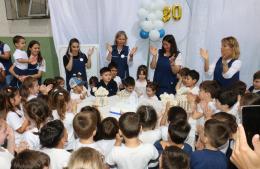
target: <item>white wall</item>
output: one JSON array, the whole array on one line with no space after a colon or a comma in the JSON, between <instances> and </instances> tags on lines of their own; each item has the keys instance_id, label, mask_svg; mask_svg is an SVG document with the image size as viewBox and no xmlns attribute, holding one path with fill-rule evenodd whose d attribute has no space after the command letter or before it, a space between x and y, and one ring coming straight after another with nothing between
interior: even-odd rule
<instances>
[{"instance_id":1,"label":"white wall","mask_svg":"<svg viewBox=\"0 0 260 169\"><path fill-rule=\"evenodd\" d=\"M51 28L50 19L36 19L16 20L7 20L6 15L5 1L4 0L0 0L0 36L7 37L14 36L18 34L22 34L23 36L42 37L48 37L52 36Z\"/></svg>"}]
</instances>

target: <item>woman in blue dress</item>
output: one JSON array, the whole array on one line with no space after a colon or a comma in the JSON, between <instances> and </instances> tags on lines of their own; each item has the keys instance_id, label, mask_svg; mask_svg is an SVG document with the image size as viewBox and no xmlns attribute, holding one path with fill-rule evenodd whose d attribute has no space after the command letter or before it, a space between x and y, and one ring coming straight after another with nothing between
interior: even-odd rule
<instances>
[{"instance_id":1,"label":"woman in blue dress","mask_svg":"<svg viewBox=\"0 0 260 169\"><path fill-rule=\"evenodd\" d=\"M175 39L173 35L167 35L163 38L162 43L162 48L158 50L154 47L150 47L150 52L152 55L152 60L150 64L151 69L155 69L153 81L159 85L159 87L157 91L157 95L158 97L165 92L169 94L176 94L175 87L178 81L176 75L179 71L181 67L182 63L182 58L181 54L178 50L177 45Z\"/></svg>"}]
</instances>

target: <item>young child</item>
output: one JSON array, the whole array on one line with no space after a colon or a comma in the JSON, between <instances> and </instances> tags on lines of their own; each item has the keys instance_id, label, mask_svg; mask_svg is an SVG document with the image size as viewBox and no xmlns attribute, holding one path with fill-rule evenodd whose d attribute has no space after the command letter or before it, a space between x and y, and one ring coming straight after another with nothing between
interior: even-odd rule
<instances>
[{"instance_id":1,"label":"young child","mask_svg":"<svg viewBox=\"0 0 260 169\"><path fill-rule=\"evenodd\" d=\"M5 43L0 40L0 63L2 63L3 67L2 71L3 70L5 70L6 75L5 78L4 84L9 85L11 81L12 77L9 71L10 68L12 64L11 54L11 50L8 44Z\"/></svg>"},{"instance_id":2,"label":"young child","mask_svg":"<svg viewBox=\"0 0 260 169\"><path fill-rule=\"evenodd\" d=\"M158 101L158 96L157 98L156 93L158 86L158 85L152 82L148 82L146 86L146 94L142 95L141 98L147 99L149 100Z\"/></svg>"},{"instance_id":3,"label":"young child","mask_svg":"<svg viewBox=\"0 0 260 169\"><path fill-rule=\"evenodd\" d=\"M95 76L91 76L89 80L89 86L91 92L95 86L96 88L99 81L97 77Z\"/></svg>"},{"instance_id":4,"label":"young child","mask_svg":"<svg viewBox=\"0 0 260 169\"><path fill-rule=\"evenodd\" d=\"M117 83L118 89L122 89L123 85L122 87L122 82L121 78L117 75L118 73L118 67L116 63L114 62L110 62L108 66L108 67L111 71L111 75L113 80Z\"/></svg>"},{"instance_id":5,"label":"young child","mask_svg":"<svg viewBox=\"0 0 260 169\"><path fill-rule=\"evenodd\" d=\"M34 98L37 98L39 92L39 88L38 81L36 78L30 77L26 77L23 82L20 89L20 93L22 98L22 102L25 103L27 101L29 101Z\"/></svg>"},{"instance_id":6,"label":"young child","mask_svg":"<svg viewBox=\"0 0 260 169\"><path fill-rule=\"evenodd\" d=\"M146 66L145 65L141 65L138 67L137 74L137 79L135 83L135 90L139 97L145 94L147 82L147 75L148 71Z\"/></svg>"},{"instance_id":7,"label":"young child","mask_svg":"<svg viewBox=\"0 0 260 169\"><path fill-rule=\"evenodd\" d=\"M136 100L137 98L138 100L138 96L134 89L135 89L135 81L133 77L130 76L126 78L123 82L124 87L125 89L123 90L129 94L129 98L132 99Z\"/></svg>"},{"instance_id":8,"label":"young child","mask_svg":"<svg viewBox=\"0 0 260 169\"><path fill-rule=\"evenodd\" d=\"M117 168L124 169L133 168L137 169L141 169L149 167L154 167L157 165L157 161L159 156L158 152L152 144L146 144L141 142L138 138L138 137L141 127L137 113L129 112L124 114L119 118L119 134L117 134L115 145L109 154L106 158L106 162L110 167L115 166L117 166ZM123 140L124 139L125 144L121 145Z\"/></svg>"},{"instance_id":9,"label":"young child","mask_svg":"<svg viewBox=\"0 0 260 169\"><path fill-rule=\"evenodd\" d=\"M42 152L31 150L25 150L20 153L12 160L11 165L11 169L44 169L48 169L50 165L50 159L48 155Z\"/></svg>"},{"instance_id":10,"label":"young child","mask_svg":"<svg viewBox=\"0 0 260 169\"><path fill-rule=\"evenodd\" d=\"M15 147L15 141L14 134L12 130L3 119L0 118L0 160L1 168L4 169L10 169L11 164L11 160L12 160L14 156L13 155ZM2 146L5 142L7 138L7 148L9 149L6 149L3 147Z\"/></svg>"},{"instance_id":11,"label":"young child","mask_svg":"<svg viewBox=\"0 0 260 169\"><path fill-rule=\"evenodd\" d=\"M73 149L74 151L80 148L81 147L89 147L93 148L102 153L103 153L101 149L95 141L94 143L94 139L93 139L96 133L97 125L97 119L93 112L85 111L83 112L81 112L76 115L73 120L73 125L74 131L78 139L75 140L73 144Z\"/></svg>"},{"instance_id":12,"label":"young child","mask_svg":"<svg viewBox=\"0 0 260 169\"><path fill-rule=\"evenodd\" d=\"M186 120L176 120L178 121L174 121L169 124L168 131L169 136L168 137L168 141L158 141L154 144L160 155L164 149L169 146L176 146L182 149L189 155L191 155L192 151L192 147L188 144L184 142L189 134L191 128L189 124Z\"/></svg>"},{"instance_id":13,"label":"young child","mask_svg":"<svg viewBox=\"0 0 260 169\"><path fill-rule=\"evenodd\" d=\"M12 80L10 85L15 87L19 87L21 84L21 80L22 82L27 75L28 63L34 62L33 61L33 59L29 59L27 53L24 51L25 47L25 38L22 36L17 35L13 38L13 42L14 44L16 49L13 55L15 62L14 61L15 68L14 66L13 72L9 72L13 74L13 80Z\"/></svg>"},{"instance_id":14,"label":"young child","mask_svg":"<svg viewBox=\"0 0 260 169\"><path fill-rule=\"evenodd\" d=\"M190 70L189 68L183 67L185 68L181 68L179 72L177 74L178 82L175 88L176 88L176 91L180 89L181 87L185 87L186 86L186 82L188 74L188 73Z\"/></svg>"},{"instance_id":15,"label":"young child","mask_svg":"<svg viewBox=\"0 0 260 169\"><path fill-rule=\"evenodd\" d=\"M57 85L63 88L65 88L65 81L63 77L59 76L55 76L54 79L55 80L56 80Z\"/></svg>"},{"instance_id":16,"label":"young child","mask_svg":"<svg viewBox=\"0 0 260 169\"><path fill-rule=\"evenodd\" d=\"M51 116L51 112L47 104L44 100L37 98L35 98L25 103L24 108L26 117L30 122L30 129L23 133L23 141L26 141L28 144L30 149L35 150L41 149L40 148L39 131L44 125L47 121L47 119Z\"/></svg>"},{"instance_id":17,"label":"young child","mask_svg":"<svg viewBox=\"0 0 260 169\"><path fill-rule=\"evenodd\" d=\"M118 90L117 83L112 79L111 74L111 70L107 67L103 67L100 71L101 79L99 83L97 84L97 88L101 87L101 86L105 88L109 92L108 96L112 96L116 95L116 94ZM94 92L93 90L92 92Z\"/></svg>"},{"instance_id":18,"label":"young child","mask_svg":"<svg viewBox=\"0 0 260 169\"><path fill-rule=\"evenodd\" d=\"M74 116L75 116L73 112L72 113L71 100L69 94L64 88L58 88L53 91L54 92L50 95L51 99L51 104L50 102L52 109L52 115L54 119L57 119L62 121L67 131L68 135L68 143L65 148L68 150L72 149L72 144L74 141L73 122Z\"/></svg>"},{"instance_id":19,"label":"young child","mask_svg":"<svg viewBox=\"0 0 260 169\"><path fill-rule=\"evenodd\" d=\"M176 146L168 146L170 147L166 147L162 153L160 160L160 169L189 169L190 167L190 159L186 152L182 149Z\"/></svg>"},{"instance_id":20,"label":"young child","mask_svg":"<svg viewBox=\"0 0 260 169\"><path fill-rule=\"evenodd\" d=\"M186 82L186 87L188 87L189 91L187 91L193 95L198 95L199 93L199 87L197 86L196 85L199 80L199 76L200 77L198 72L195 70L190 70L188 73L187 78L185 84Z\"/></svg>"},{"instance_id":21,"label":"young child","mask_svg":"<svg viewBox=\"0 0 260 169\"><path fill-rule=\"evenodd\" d=\"M62 121L58 120L54 120L54 121L49 122L43 126L41 130L39 135L40 143L42 147L41 151L47 154L50 158L50 164L51 168L56 169L60 169L67 166L70 157L70 153L68 151L64 150L65 145L67 142L68 135L65 127L64 126Z\"/></svg>"},{"instance_id":22,"label":"young child","mask_svg":"<svg viewBox=\"0 0 260 169\"><path fill-rule=\"evenodd\" d=\"M153 144L157 141L161 139L161 130L159 129L155 129L157 121L157 114L155 110L152 106L147 106L143 105L138 108L136 112L138 114L140 122L142 128L140 133L139 135L139 139L144 143L148 143Z\"/></svg>"},{"instance_id":23,"label":"young child","mask_svg":"<svg viewBox=\"0 0 260 169\"><path fill-rule=\"evenodd\" d=\"M87 96L87 90L84 86L84 82L80 79L76 77L72 77L69 82L69 84L71 89L70 94L71 99L77 101L84 100Z\"/></svg>"},{"instance_id":24,"label":"young child","mask_svg":"<svg viewBox=\"0 0 260 169\"><path fill-rule=\"evenodd\" d=\"M115 36L114 45L112 46L109 44L107 44L107 48L108 52L107 59L108 62L114 62L117 64L118 68L118 76L123 80L127 77L129 76L129 69L128 67L129 63L132 63L134 54L136 53L137 49L137 47L132 48L130 52L129 53L129 48L130 47L126 46L127 42L127 36L125 32L123 31L118 31Z\"/></svg>"},{"instance_id":25,"label":"young child","mask_svg":"<svg viewBox=\"0 0 260 169\"><path fill-rule=\"evenodd\" d=\"M115 143L116 134L117 134L119 130L119 126L118 122L115 118L111 117L108 117L103 120L102 119L101 126L101 134L102 140L98 141L97 143L101 149L104 154L104 156L107 156L110 151L112 150L113 146Z\"/></svg>"},{"instance_id":26,"label":"young child","mask_svg":"<svg viewBox=\"0 0 260 169\"><path fill-rule=\"evenodd\" d=\"M260 70L256 72L253 76L253 84L248 90L249 92L254 93L260 94Z\"/></svg>"},{"instance_id":27,"label":"young child","mask_svg":"<svg viewBox=\"0 0 260 169\"><path fill-rule=\"evenodd\" d=\"M4 93L6 100L6 108L7 114L6 119L7 123L14 131L15 137L15 141L17 145L20 143L22 137L22 133L24 133L29 125L29 122L26 117L25 119L24 113L21 109L21 97L17 88L11 87L7 87L4 89Z\"/></svg>"},{"instance_id":28,"label":"young child","mask_svg":"<svg viewBox=\"0 0 260 169\"><path fill-rule=\"evenodd\" d=\"M4 88L6 85L6 78L5 80L6 76L6 73L4 65L3 66L2 62L0 62L0 89Z\"/></svg>"},{"instance_id":29,"label":"young child","mask_svg":"<svg viewBox=\"0 0 260 169\"><path fill-rule=\"evenodd\" d=\"M213 168L214 165L214 169L226 169L227 167L227 159L225 155L225 154L218 150L218 147L220 147L226 143L228 141L229 137L229 131L225 123L219 121L214 119L210 119L205 122L204 131L204 138L202 139L204 144L205 144L205 149L196 151L191 154L191 169L206 169Z\"/></svg>"}]
</instances>

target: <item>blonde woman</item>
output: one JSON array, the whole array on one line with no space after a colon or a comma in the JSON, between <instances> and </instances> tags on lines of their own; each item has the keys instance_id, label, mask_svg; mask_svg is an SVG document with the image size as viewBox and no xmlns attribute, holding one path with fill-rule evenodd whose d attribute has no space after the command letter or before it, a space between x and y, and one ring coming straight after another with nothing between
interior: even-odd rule
<instances>
[{"instance_id":1,"label":"blonde woman","mask_svg":"<svg viewBox=\"0 0 260 169\"><path fill-rule=\"evenodd\" d=\"M238 42L236 38L231 36L230 37L226 37L222 39L221 44L221 56L217 61L210 65L209 62L209 56L208 51L204 49L200 49L200 54L201 56L204 60L204 71L210 75L214 74L213 75L213 80L215 80L223 87L227 87L231 85L236 81L239 80L239 76L240 70L242 64L240 60L239 59L240 51Z\"/></svg>"}]
</instances>

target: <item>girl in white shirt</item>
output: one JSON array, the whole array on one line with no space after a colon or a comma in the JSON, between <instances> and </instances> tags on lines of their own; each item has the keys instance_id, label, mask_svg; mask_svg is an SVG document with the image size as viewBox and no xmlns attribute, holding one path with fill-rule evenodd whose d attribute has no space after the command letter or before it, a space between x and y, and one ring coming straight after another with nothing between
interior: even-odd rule
<instances>
[{"instance_id":1,"label":"girl in white shirt","mask_svg":"<svg viewBox=\"0 0 260 169\"><path fill-rule=\"evenodd\" d=\"M137 79L135 83L135 90L139 97L140 96L141 96L145 94L146 93L147 77L147 73L148 71L146 66L145 65L141 65L138 67L137 74Z\"/></svg>"},{"instance_id":2,"label":"girl in white shirt","mask_svg":"<svg viewBox=\"0 0 260 169\"><path fill-rule=\"evenodd\" d=\"M39 92L39 87L38 80L36 78L30 77L26 77L21 86L20 91L22 98L23 103L24 103L31 100L32 99L37 97Z\"/></svg>"},{"instance_id":3,"label":"girl in white shirt","mask_svg":"<svg viewBox=\"0 0 260 169\"><path fill-rule=\"evenodd\" d=\"M141 96L141 98L146 99L153 101L154 99L154 101L158 101L158 96L157 98L156 93L158 86L158 85L152 82L148 82L146 86L146 94Z\"/></svg>"}]
</instances>

